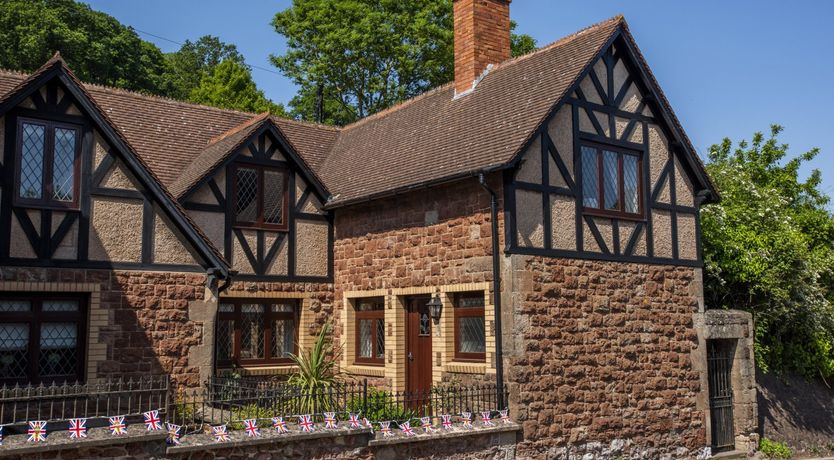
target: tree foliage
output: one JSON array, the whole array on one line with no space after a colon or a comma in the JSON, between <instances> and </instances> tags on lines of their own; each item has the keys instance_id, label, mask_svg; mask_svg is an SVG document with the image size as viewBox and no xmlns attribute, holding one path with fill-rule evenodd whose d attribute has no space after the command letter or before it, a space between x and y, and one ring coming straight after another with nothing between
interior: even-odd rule
<instances>
[{"instance_id":1,"label":"tree foliage","mask_svg":"<svg viewBox=\"0 0 834 460\"><path fill-rule=\"evenodd\" d=\"M710 149L707 169L722 194L722 203L705 206L702 211L703 242L705 265L705 296L709 306L748 310L754 315L757 362L763 370L796 371L808 377L819 376L826 378L834 374L834 291L832 287L834 263L834 219L828 210L829 198L820 190L821 176L815 169L805 181L799 179L799 167L820 153L814 149L788 160L788 145L778 143L781 126L772 126L769 138L757 132L751 142L741 141L736 146L728 139Z\"/></svg>"},{"instance_id":2,"label":"tree foliage","mask_svg":"<svg viewBox=\"0 0 834 460\"><path fill-rule=\"evenodd\" d=\"M258 89L252 78L251 73L247 67L233 60L229 59L219 64L212 73L204 73L198 86L192 90L189 99L193 102L223 108L234 109L252 112L263 112L268 111L277 115L284 115L283 106L274 103L265 97L264 93Z\"/></svg>"},{"instance_id":3,"label":"tree foliage","mask_svg":"<svg viewBox=\"0 0 834 460\"><path fill-rule=\"evenodd\" d=\"M343 125L377 112L453 79L454 61L452 0L294 0L291 7L276 14L272 23L276 31L287 39L287 50L284 54L271 56L272 63L299 86L298 94L290 101L293 115L308 120L315 120L319 90L323 95L324 123ZM513 55L530 51L535 48L535 41L529 36L512 34Z\"/></svg>"},{"instance_id":4,"label":"tree foliage","mask_svg":"<svg viewBox=\"0 0 834 460\"><path fill-rule=\"evenodd\" d=\"M227 44L212 36L201 37L194 42L187 40L177 52L165 54L154 44L141 39L132 28L124 26L114 18L73 0L0 0L0 67L10 69L31 72L39 67L58 51L76 75L83 81L170 97L177 99L243 110L263 109L283 113L279 106L265 99L262 92L253 87L250 71L234 45ZM212 80L214 70L224 61L230 61L243 68L229 69L224 77ZM221 93L211 96L206 94L207 88L217 88ZM208 80L205 87L197 91L203 80ZM197 94L200 99L192 99L192 94ZM244 94L234 94L239 88Z\"/></svg>"}]
</instances>

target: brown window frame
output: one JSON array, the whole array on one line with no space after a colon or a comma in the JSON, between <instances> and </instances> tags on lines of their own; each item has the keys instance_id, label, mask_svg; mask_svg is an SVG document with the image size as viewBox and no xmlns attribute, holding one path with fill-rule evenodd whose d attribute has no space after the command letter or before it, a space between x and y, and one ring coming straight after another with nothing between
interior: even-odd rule
<instances>
[{"instance_id":1,"label":"brown window frame","mask_svg":"<svg viewBox=\"0 0 834 460\"><path fill-rule=\"evenodd\" d=\"M27 312L0 312L0 323L27 323L29 327L28 343L27 347L28 357L27 377L23 379L19 378L6 378L0 374L0 383L42 383L85 382L88 300L87 295L76 293L43 293L15 292L13 293L0 293L0 300L25 300L30 302L32 308ZM77 324L76 348L78 353L75 374L71 376L45 377L40 377L40 332L42 323L71 322ZM78 302L78 312L42 312L42 305L45 300L70 300Z\"/></svg>"},{"instance_id":2,"label":"brown window frame","mask_svg":"<svg viewBox=\"0 0 834 460\"><path fill-rule=\"evenodd\" d=\"M589 207L584 204L584 194L581 203L584 214L603 217L611 217L632 220L645 220L644 198L643 157L642 153L615 146L582 141L579 148L588 147L596 150L597 164L597 196L599 207ZM610 151L618 154L618 210L605 209L603 157L603 151ZM625 194L623 161L624 155L630 155L637 158L637 175L638 209L636 213L625 212ZM584 182L585 177L580 177L580 188ZM580 153L580 162L583 157ZM583 176L585 172L583 166Z\"/></svg>"},{"instance_id":3,"label":"brown window frame","mask_svg":"<svg viewBox=\"0 0 834 460\"><path fill-rule=\"evenodd\" d=\"M465 292L457 293L454 297L454 320L455 354L454 352L455 361L474 362L485 362L486 358L486 325L485 314L486 296L484 292L477 291L475 292ZM467 353L459 351L461 347L460 338L460 319L470 317L483 317L485 330L484 341L485 352L481 353ZM483 303L481 307L461 307L461 300L465 298L476 298L480 298Z\"/></svg>"},{"instance_id":4,"label":"brown window frame","mask_svg":"<svg viewBox=\"0 0 834 460\"><path fill-rule=\"evenodd\" d=\"M354 362L358 364L363 364L381 366L385 366L385 357L378 357L378 340L378 327L371 327L371 357L364 357L360 356L361 349L360 338L360 326L361 320L373 320L385 322L385 311L384 298L371 297L369 298L355 299L354 303L355 327L355 353ZM361 311L357 308L360 302L381 299L382 308L368 311Z\"/></svg>"},{"instance_id":5,"label":"brown window frame","mask_svg":"<svg viewBox=\"0 0 834 460\"><path fill-rule=\"evenodd\" d=\"M221 321L233 321L233 337L232 356L231 360L221 359L217 354L217 340L218 334L215 334L215 353L218 367L226 367L237 366L242 367L275 364L293 364L293 359L281 357L277 358L272 357L273 323L275 319L292 319L294 326L293 354L298 354L298 345L300 302L296 299L277 298L273 299L251 298L222 298L218 303L217 329ZM264 341L263 358L245 359L240 358L242 310L243 304L258 304L263 306L264 324ZM288 304L293 304L293 312L273 312L271 306L275 304ZM235 306L233 312L221 312L218 307L222 304L231 304Z\"/></svg>"},{"instance_id":6,"label":"brown window frame","mask_svg":"<svg viewBox=\"0 0 834 460\"><path fill-rule=\"evenodd\" d=\"M51 120L23 117L18 117L16 129L15 153L14 189L13 194L14 204L30 207L65 210L79 210L81 158L83 127L79 125ZM43 126L46 134L45 139L42 171L41 198L26 198L20 196L20 186L22 159L23 131L23 124L30 124ZM70 202L52 199L53 187L53 171L55 139L54 133L56 128L74 130L76 134L76 140L73 164L73 198Z\"/></svg>"},{"instance_id":7,"label":"brown window frame","mask_svg":"<svg viewBox=\"0 0 834 460\"><path fill-rule=\"evenodd\" d=\"M232 192L233 199L230 211L233 215L234 227L239 228L262 229L280 231L288 231L289 201L289 173L287 169L279 166L271 166L255 163L250 163L241 161L233 164L231 168ZM238 198L238 180L237 171L242 168L255 170L258 175L257 210L256 221L242 221L238 220L236 209ZM281 223L277 224L268 223L264 221L264 172L268 170L280 172L283 177L283 191Z\"/></svg>"}]
</instances>

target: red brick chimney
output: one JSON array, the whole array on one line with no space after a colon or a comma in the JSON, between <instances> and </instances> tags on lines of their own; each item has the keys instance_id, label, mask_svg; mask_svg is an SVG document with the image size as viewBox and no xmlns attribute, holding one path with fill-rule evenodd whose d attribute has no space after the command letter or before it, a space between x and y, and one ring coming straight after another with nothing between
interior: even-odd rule
<instances>
[{"instance_id":1,"label":"red brick chimney","mask_svg":"<svg viewBox=\"0 0 834 460\"><path fill-rule=\"evenodd\" d=\"M457 95L472 89L474 81L479 78L488 65L501 63L511 57L509 4L512 0L454 0L454 41L455 63L455 89Z\"/></svg>"}]
</instances>

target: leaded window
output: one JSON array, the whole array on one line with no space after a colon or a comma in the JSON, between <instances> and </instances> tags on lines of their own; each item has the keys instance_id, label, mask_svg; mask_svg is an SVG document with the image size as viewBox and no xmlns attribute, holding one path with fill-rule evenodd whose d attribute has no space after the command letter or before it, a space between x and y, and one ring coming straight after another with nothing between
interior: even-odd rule
<instances>
[{"instance_id":1,"label":"leaded window","mask_svg":"<svg viewBox=\"0 0 834 460\"><path fill-rule=\"evenodd\" d=\"M233 207L235 222L238 227L261 228L277 230L287 230L288 195L287 190L288 185L287 174L285 170L241 163L236 165L233 169L235 197Z\"/></svg>"},{"instance_id":2,"label":"leaded window","mask_svg":"<svg viewBox=\"0 0 834 460\"><path fill-rule=\"evenodd\" d=\"M641 191L641 174L642 162L639 154L617 148L592 145L581 145L581 154L583 206L586 213L608 216L619 217L642 218Z\"/></svg>"},{"instance_id":3,"label":"leaded window","mask_svg":"<svg viewBox=\"0 0 834 460\"><path fill-rule=\"evenodd\" d=\"M223 366L237 365L239 366L284 363L291 362L290 355L297 352L297 302L293 300L271 300L223 299L219 305L216 332L215 348L218 365Z\"/></svg>"},{"instance_id":4,"label":"leaded window","mask_svg":"<svg viewBox=\"0 0 834 460\"><path fill-rule=\"evenodd\" d=\"M83 375L86 301L82 296L70 295L36 295L28 294L0 295L0 381L33 383L61 381L83 381Z\"/></svg>"},{"instance_id":5,"label":"leaded window","mask_svg":"<svg viewBox=\"0 0 834 460\"><path fill-rule=\"evenodd\" d=\"M483 292L472 292L470 293L460 293L456 295L454 312L455 334L455 356L457 360L484 362L486 354L486 338L484 310L485 301Z\"/></svg>"},{"instance_id":6,"label":"leaded window","mask_svg":"<svg viewBox=\"0 0 834 460\"><path fill-rule=\"evenodd\" d=\"M17 139L16 200L22 204L37 206L69 208L77 207L78 203L80 140L80 129L76 126L48 121L21 118L18 123Z\"/></svg>"},{"instance_id":7,"label":"leaded window","mask_svg":"<svg viewBox=\"0 0 834 460\"><path fill-rule=\"evenodd\" d=\"M355 361L358 363L384 365L385 349L384 297L379 297L358 299L354 303L355 307L356 327L356 354Z\"/></svg>"}]
</instances>

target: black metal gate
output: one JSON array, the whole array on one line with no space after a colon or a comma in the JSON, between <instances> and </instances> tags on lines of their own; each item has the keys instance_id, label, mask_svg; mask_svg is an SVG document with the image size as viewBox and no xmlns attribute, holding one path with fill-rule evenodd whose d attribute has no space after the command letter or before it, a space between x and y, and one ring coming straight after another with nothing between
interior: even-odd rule
<instances>
[{"instance_id":1,"label":"black metal gate","mask_svg":"<svg viewBox=\"0 0 834 460\"><path fill-rule=\"evenodd\" d=\"M707 340L707 352L709 387L710 417L711 422L712 448L713 453L731 450L735 448L733 410L733 396L731 380L732 364L735 345L735 340Z\"/></svg>"}]
</instances>

